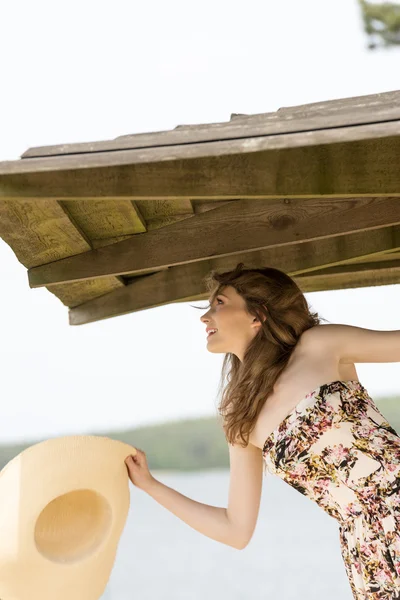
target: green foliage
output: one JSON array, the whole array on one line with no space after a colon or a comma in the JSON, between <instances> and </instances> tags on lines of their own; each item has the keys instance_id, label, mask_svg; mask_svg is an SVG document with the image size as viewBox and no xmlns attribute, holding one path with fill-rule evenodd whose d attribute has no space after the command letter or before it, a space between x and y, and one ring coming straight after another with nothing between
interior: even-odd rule
<instances>
[{"instance_id":1,"label":"green foliage","mask_svg":"<svg viewBox=\"0 0 400 600\"><path fill-rule=\"evenodd\" d=\"M371 2L367 0L359 0L364 24L364 30L370 38L369 49L375 49L378 45L374 40L381 38L382 46L391 46L400 44L400 7L399 3L392 2L378 3Z\"/></svg>"},{"instance_id":2,"label":"green foliage","mask_svg":"<svg viewBox=\"0 0 400 600\"><path fill-rule=\"evenodd\" d=\"M400 434L400 397L389 396L387 397L383 397L376 399L375 403L380 412L382 413L385 418L394 429L399 436Z\"/></svg>"},{"instance_id":3,"label":"green foliage","mask_svg":"<svg viewBox=\"0 0 400 600\"><path fill-rule=\"evenodd\" d=\"M161 469L189 471L214 468L225 468L229 466L229 455L228 448L222 428L215 417L211 417L173 422L143 427L131 430L112 432L87 432L93 434L105 436L128 443L141 449L146 453L150 469ZM0 470L12 459L29 446L43 440L36 440L35 442L8 446L0 446Z\"/></svg>"},{"instance_id":4,"label":"green foliage","mask_svg":"<svg viewBox=\"0 0 400 600\"><path fill-rule=\"evenodd\" d=\"M191 471L216 468L229 468L229 451L222 428L216 417L208 417L195 419L172 422L129 430L106 433L91 432L89 433L105 436L128 443L141 449L146 453L150 469L159 470L168 470ZM379 397L375 401L378 408L394 429L400 436L400 397ZM37 442L0 447L0 469L27 447Z\"/></svg>"},{"instance_id":5,"label":"green foliage","mask_svg":"<svg viewBox=\"0 0 400 600\"><path fill-rule=\"evenodd\" d=\"M194 470L227 467L229 466L229 455L228 448L223 431L215 417L187 420L146 427L134 430L109 434L109 437L123 441L139 448L145 452L149 463L149 467L155 469Z\"/></svg>"}]
</instances>

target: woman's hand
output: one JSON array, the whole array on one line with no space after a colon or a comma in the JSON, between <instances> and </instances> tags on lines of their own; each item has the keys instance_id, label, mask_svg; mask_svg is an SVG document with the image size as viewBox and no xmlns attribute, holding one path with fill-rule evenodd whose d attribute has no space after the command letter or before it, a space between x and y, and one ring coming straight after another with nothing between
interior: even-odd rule
<instances>
[{"instance_id":1,"label":"woman's hand","mask_svg":"<svg viewBox=\"0 0 400 600\"><path fill-rule=\"evenodd\" d=\"M155 479L151 474L148 467L146 455L142 450L136 448L136 455L130 455L124 460L127 467L130 480L135 486L144 491L147 491Z\"/></svg>"}]
</instances>

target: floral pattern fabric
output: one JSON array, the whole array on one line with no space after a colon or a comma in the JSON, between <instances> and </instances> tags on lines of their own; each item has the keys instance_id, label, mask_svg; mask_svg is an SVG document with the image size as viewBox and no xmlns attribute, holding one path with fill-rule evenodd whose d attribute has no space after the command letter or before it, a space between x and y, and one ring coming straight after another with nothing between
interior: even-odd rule
<instances>
[{"instance_id":1,"label":"floral pattern fabric","mask_svg":"<svg viewBox=\"0 0 400 600\"><path fill-rule=\"evenodd\" d=\"M267 470L280 478L316 503L332 517L338 521L340 546L346 572L354 598L358 600L391 600L400 599L400 437L383 416L362 384L356 380L344 381L334 381L318 387L301 400L266 440L262 452Z\"/></svg>"}]
</instances>

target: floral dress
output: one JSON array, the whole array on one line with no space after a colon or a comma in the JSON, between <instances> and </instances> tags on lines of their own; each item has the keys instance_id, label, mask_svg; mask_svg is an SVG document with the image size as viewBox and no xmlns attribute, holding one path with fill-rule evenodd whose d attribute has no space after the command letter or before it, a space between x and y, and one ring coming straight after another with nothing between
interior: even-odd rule
<instances>
[{"instance_id":1,"label":"floral dress","mask_svg":"<svg viewBox=\"0 0 400 600\"><path fill-rule=\"evenodd\" d=\"M280 477L287 483L312 500L339 523L339 537L342 556L352 592L356 600L389 600L400 599L400 437L380 412L364 387L356 380L330 382L318 387L301 400L266 440L262 451L265 465L269 472Z\"/></svg>"}]
</instances>

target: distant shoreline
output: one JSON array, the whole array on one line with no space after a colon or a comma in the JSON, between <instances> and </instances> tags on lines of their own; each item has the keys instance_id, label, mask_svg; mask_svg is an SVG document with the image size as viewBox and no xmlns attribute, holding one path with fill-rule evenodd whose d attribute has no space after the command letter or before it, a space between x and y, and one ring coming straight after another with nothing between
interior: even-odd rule
<instances>
[{"instance_id":1,"label":"distant shoreline","mask_svg":"<svg viewBox=\"0 0 400 600\"><path fill-rule=\"evenodd\" d=\"M191 471L229 468L229 451L222 428L216 417L202 417L204 418L186 419L153 425L143 426L133 429L108 432L86 432L82 435L92 435L103 436L122 441L142 449L146 454L151 471ZM376 406L396 432L400 435L400 396L386 396L376 400ZM28 447L50 438L44 438L34 441L0 445L0 470L11 460ZM62 434L56 437L67 435L80 435L76 433Z\"/></svg>"}]
</instances>

